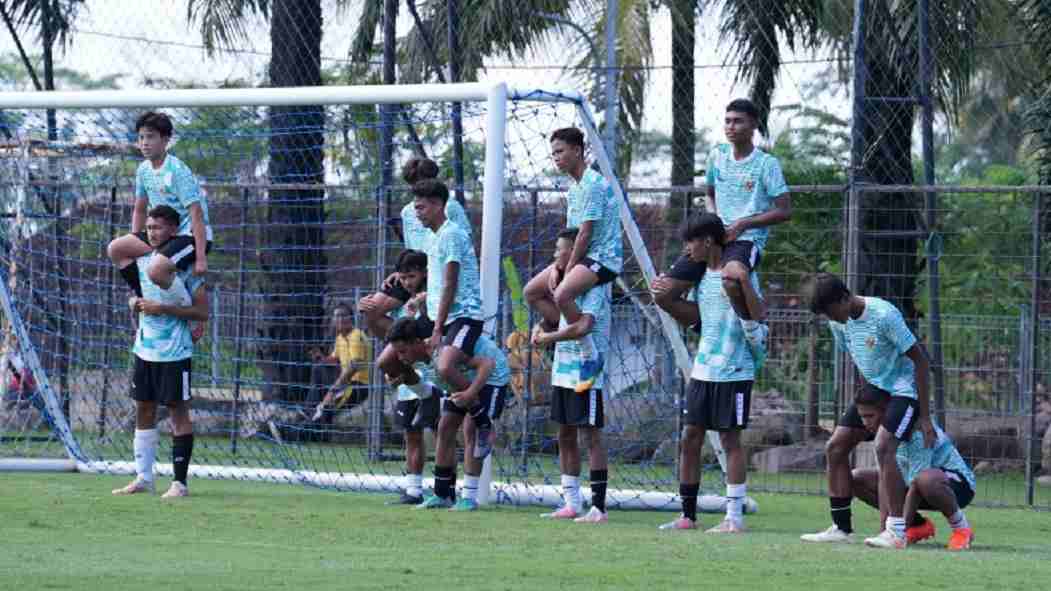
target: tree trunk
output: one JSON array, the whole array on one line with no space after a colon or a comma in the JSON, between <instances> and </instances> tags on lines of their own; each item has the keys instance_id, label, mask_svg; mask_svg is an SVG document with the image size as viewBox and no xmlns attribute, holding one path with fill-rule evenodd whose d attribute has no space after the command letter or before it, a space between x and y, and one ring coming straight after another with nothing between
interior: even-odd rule
<instances>
[{"instance_id":1,"label":"tree trunk","mask_svg":"<svg viewBox=\"0 0 1051 591\"><path fill-rule=\"evenodd\" d=\"M670 5L672 20L672 67L673 71L672 132L672 156L671 181L672 186L692 186L694 181L696 136L695 129L695 98L694 60L696 3L691 0L671 0ZM666 222L673 226L682 222L691 212L694 193L672 193L665 215ZM678 257L679 252L673 248L672 258Z\"/></svg>"},{"instance_id":2,"label":"tree trunk","mask_svg":"<svg viewBox=\"0 0 1051 591\"><path fill-rule=\"evenodd\" d=\"M267 212L266 249L262 260L265 271L265 317L259 331L266 340L260 349L260 367L271 388L267 395L273 399L298 401L304 398L310 384L309 347L319 344L323 331L326 258L324 252L324 190L270 190ZM322 85L320 53L322 34L321 0L276 0L272 3L270 83L272 87L317 86ZM269 177L271 183L323 184L324 180L323 151L324 109L320 106L275 107L269 109L270 142Z\"/></svg>"}]
</instances>

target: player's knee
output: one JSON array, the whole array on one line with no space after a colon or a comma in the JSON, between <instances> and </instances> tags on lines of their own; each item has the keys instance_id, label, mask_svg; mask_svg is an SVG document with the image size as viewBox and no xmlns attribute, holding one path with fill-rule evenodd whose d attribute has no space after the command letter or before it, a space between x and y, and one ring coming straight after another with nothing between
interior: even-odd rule
<instances>
[{"instance_id":1,"label":"player's knee","mask_svg":"<svg viewBox=\"0 0 1051 591\"><path fill-rule=\"evenodd\" d=\"M455 364L449 356L442 355L439 359L436 365L436 368L439 374L445 382L449 383L451 378L454 374L455 368Z\"/></svg>"},{"instance_id":2,"label":"player's knee","mask_svg":"<svg viewBox=\"0 0 1051 591\"><path fill-rule=\"evenodd\" d=\"M724 291L729 295L736 295L741 294L741 289L739 279L731 275L724 275L722 278L722 283Z\"/></svg>"},{"instance_id":3,"label":"player's knee","mask_svg":"<svg viewBox=\"0 0 1051 591\"><path fill-rule=\"evenodd\" d=\"M560 309L570 305L574 301L575 296L567 286L564 283L557 288L554 294L554 300L556 304Z\"/></svg>"},{"instance_id":4,"label":"player's knee","mask_svg":"<svg viewBox=\"0 0 1051 591\"><path fill-rule=\"evenodd\" d=\"M913 484L923 493L933 490L941 486L945 483L946 479L944 474L941 470L927 469L919 473L915 478Z\"/></svg>"},{"instance_id":5,"label":"player's knee","mask_svg":"<svg viewBox=\"0 0 1051 591\"><path fill-rule=\"evenodd\" d=\"M736 451L741 449L740 438L740 432L736 431L727 431L719 433L721 443L723 447L727 452Z\"/></svg>"},{"instance_id":6,"label":"player's knee","mask_svg":"<svg viewBox=\"0 0 1051 591\"><path fill-rule=\"evenodd\" d=\"M896 456L897 448L896 441L891 437L879 437L876 442L876 456L881 466L885 466L890 465L896 462Z\"/></svg>"},{"instance_id":7,"label":"player's knee","mask_svg":"<svg viewBox=\"0 0 1051 591\"><path fill-rule=\"evenodd\" d=\"M148 266L147 271L147 275L152 282L163 287L165 287L169 285L171 281L171 273L167 266L155 261Z\"/></svg>"},{"instance_id":8,"label":"player's knee","mask_svg":"<svg viewBox=\"0 0 1051 591\"><path fill-rule=\"evenodd\" d=\"M684 428L683 435L683 444L692 447L698 447L702 442L704 432L699 428L693 425L688 425Z\"/></svg>"},{"instance_id":9,"label":"player's knee","mask_svg":"<svg viewBox=\"0 0 1051 591\"><path fill-rule=\"evenodd\" d=\"M116 262L123 258L119 244L119 239L116 239L109 242L107 246L107 255L111 261Z\"/></svg>"},{"instance_id":10,"label":"player's knee","mask_svg":"<svg viewBox=\"0 0 1051 591\"><path fill-rule=\"evenodd\" d=\"M837 465L849 462L849 455L853 447L848 441L834 436L826 444L825 448L827 461L829 465Z\"/></svg>"}]
</instances>

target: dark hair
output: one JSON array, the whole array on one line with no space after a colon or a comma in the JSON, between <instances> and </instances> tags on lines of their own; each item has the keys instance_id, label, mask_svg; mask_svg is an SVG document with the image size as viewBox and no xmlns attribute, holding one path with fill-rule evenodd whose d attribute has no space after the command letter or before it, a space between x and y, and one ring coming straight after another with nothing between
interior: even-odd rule
<instances>
[{"instance_id":1,"label":"dark hair","mask_svg":"<svg viewBox=\"0 0 1051 591\"><path fill-rule=\"evenodd\" d=\"M386 337L386 343L406 342L418 340L422 340L430 336L432 333L426 323L420 319L408 317L404 317L395 321L388 331Z\"/></svg>"},{"instance_id":2,"label":"dark hair","mask_svg":"<svg viewBox=\"0 0 1051 591\"><path fill-rule=\"evenodd\" d=\"M180 224L180 217L178 212L170 206L166 205L158 205L148 211L147 217L152 218L161 219L165 221L169 224L177 228Z\"/></svg>"},{"instance_id":3,"label":"dark hair","mask_svg":"<svg viewBox=\"0 0 1051 591\"><path fill-rule=\"evenodd\" d=\"M403 179L407 184L412 185L422 180L436 178L439 173L439 168L436 162L428 158L412 158L403 165L401 173Z\"/></svg>"},{"instance_id":4,"label":"dark hair","mask_svg":"<svg viewBox=\"0 0 1051 591\"><path fill-rule=\"evenodd\" d=\"M725 227L722 221L717 215L710 213L702 213L694 216L686 223L681 232L681 239L685 242L706 238L710 238L716 243L722 245L725 238Z\"/></svg>"},{"instance_id":5,"label":"dark hair","mask_svg":"<svg viewBox=\"0 0 1051 591\"><path fill-rule=\"evenodd\" d=\"M337 310L341 310L345 312L349 316L353 316L353 311L350 305L346 303L341 302L333 306L332 311L334 314Z\"/></svg>"},{"instance_id":6,"label":"dark hair","mask_svg":"<svg viewBox=\"0 0 1051 591\"><path fill-rule=\"evenodd\" d=\"M135 130L137 134L144 127L157 131L162 137L169 138L172 136L174 129L171 120L167 114L159 112L149 111L139 116L135 124Z\"/></svg>"},{"instance_id":7,"label":"dark hair","mask_svg":"<svg viewBox=\"0 0 1051 591\"><path fill-rule=\"evenodd\" d=\"M854 404L875 407L884 407L889 403L891 396L889 392L871 384L867 384L854 396Z\"/></svg>"},{"instance_id":8,"label":"dark hair","mask_svg":"<svg viewBox=\"0 0 1051 591\"><path fill-rule=\"evenodd\" d=\"M413 184L412 189L414 195L418 198L424 198L440 200L443 203L447 203L449 196L449 192L447 186L442 182L435 179L424 179Z\"/></svg>"},{"instance_id":9,"label":"dark hair","mask_svg":"<svg viewBox=\"0 0 1051 591\"><path fill-rule=\"evenodd\" d=\"M420 251L408 249L401 252L395 265L395 271L400 272L419 271L426 272L427 268L427 255Z\"/></svg>"},{"instance_id":10,"label":"dark hair","mask_svg":"<svg viewBox=\"0 0 1051 591\"><path fill-rule=\"evenodd\" d=\"M807 287L805 293L810 311L815 314L825 313L831 305L843 301L851 296L851 292L840 278L828 273L821 273L816 276Z\"/></svg>"},{"instance_id":11,"label":"dark hair","mask_svg":"<svg viewBox=\"0 0 1051 591\"><path fill-rule=\"evenodd\" d=\"M585 143L584 133L579 129L575 127L559 128L553 132L550 137L550 141L560 140L567 144L577 146L583 150Z\"/></svg>"},{"instance_id":12,"label":"dark hair","mask_svg":"<svg viewBox=\"0 0 1051 591\"><path fill-rule=\"evenodd\" d=\"M572 242L576 240L579 232L579 228L566 228L559 232L556 239L566 239Z\"/></svg>"},{"instance_id":13,"label":"dark hair","mask_svg":"<svg viewBox=\"0 0 1051 591\"><path fill-rule=\"evenodd\" d=\"M745 98L739 98L731 101L726 107L726 112L737 112L744 113L750 116L755 120L758 125L759 121L759 112L758 108L753 101Z\"/></svg>"}]
</instances>

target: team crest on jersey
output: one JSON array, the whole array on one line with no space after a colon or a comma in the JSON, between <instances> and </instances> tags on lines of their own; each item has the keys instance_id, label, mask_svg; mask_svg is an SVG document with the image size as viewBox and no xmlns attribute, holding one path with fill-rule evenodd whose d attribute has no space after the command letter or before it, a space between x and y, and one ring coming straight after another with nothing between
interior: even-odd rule
<instances>
[{"instance_id":1,"label":"team crest on jersey","mask_svg":"<svg viewBox=\"0 0 1051 591\"><path fill-rule=\"evenodd\" d=\"M876 338L873 336L868 336L865 341L865 346L870 349L871 349L875 348L876 344Z\"/></svg>"},{"instance_id":2,"label":"team crest on jersey","mask_svg":"<svg viewBox=\"0 0 1051 591\"><path fill-rule=\"evenodd\" d=\"M745 190L750 192L754 190L755 184L754 180L750 178L745 178L743 185Z\"/></svg>"}]
</instances>

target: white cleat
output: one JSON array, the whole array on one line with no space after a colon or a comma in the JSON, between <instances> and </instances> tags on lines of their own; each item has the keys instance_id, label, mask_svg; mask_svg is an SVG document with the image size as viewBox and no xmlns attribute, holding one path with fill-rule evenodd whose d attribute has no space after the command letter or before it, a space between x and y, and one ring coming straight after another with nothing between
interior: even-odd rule
<instances>
[{"instance_id":1,"label":"white cleat","mask_svg":"<svg viewBox=\"0 0 1051 591\"><path fill-rule=\"evenodd\" d=\"M575 518L573 522L580 523L584 523L597 524L606 523L608 519L607 513L602 511L593 505L587 514L583 516Z\"/></svg>"},{"instance_id":2,"label":"white cleat","mask_svg":"<svg viewBox=\"0 0 1051 591\"><path fill-rule=\"evenodd\" d=\"M185 485L177 481L173 481L167 492L162 495L162 499L167 499L185 497L189 497L188 487Z\"/></svg>"},{"instance_id":3,"label":"white cleat","mask_svg":"<svg viewBox=\"0 0 1051 591\"><path fill-rule=\"evenodd\" d=\"M866 546L877 548L892 549L905 549L907 545L906 539L895 535L891 530L887 529L880 533L878 536L866 538L864 542Z\"/></svg>"},{"instance_id":4,"label":"white cleat","mask_svg":"<svg viewBox=\"0 0 1051 591\"><path fill-rule=\"evenodd\" d=\"M112 490L112 495L129 495L143 493L153 494L155 491L155 485L154 481L145 479L140 476L136 476L134 480L126 486Z\"/></svg>"},{"instance_id":5,"label":"white cleat","mask_svg":"<svg viewBox=\"0 0 1051 591\"><path fill-rule=\"evenodd\" d=\"M826 530L821 532L801 535L800 539L805 542L820 543L852 543L853 539L852 534L840 530L836 525L833 525Z\"/></svg>"}]
</instances>

